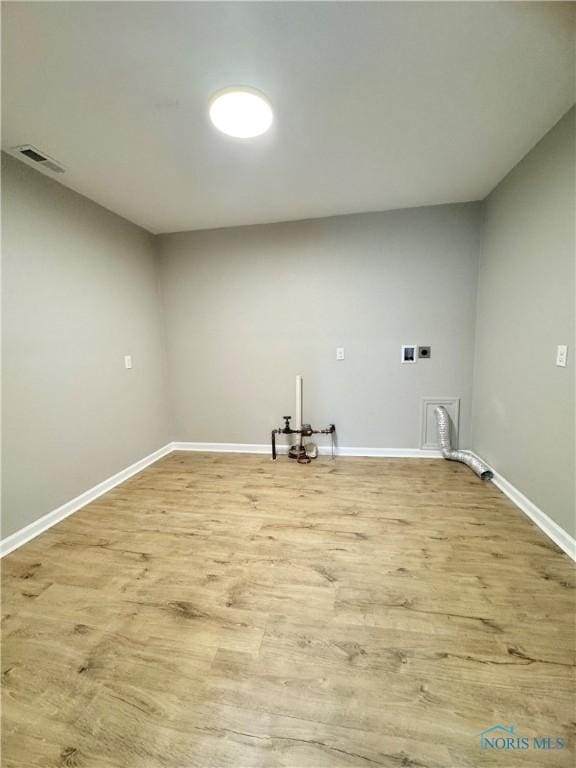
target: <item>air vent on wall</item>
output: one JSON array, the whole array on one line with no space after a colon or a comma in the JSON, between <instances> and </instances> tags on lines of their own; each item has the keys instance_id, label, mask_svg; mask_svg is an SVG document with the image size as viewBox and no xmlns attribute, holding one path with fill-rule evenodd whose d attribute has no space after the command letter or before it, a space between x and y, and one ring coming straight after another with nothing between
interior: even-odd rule
<instances>
[{"instance_id":1,"label":"air vent on wall","mask_svg":"<svg viewBox=\"0 0 576 768\"><path fill-rule=\"evenodd\" d=\"M12 149L13 154L18 157L23 157L41 167L46 168L56 173L64 173L65 169L55 160L31 145L22 145Z\"/></svg>"}]
</instances>

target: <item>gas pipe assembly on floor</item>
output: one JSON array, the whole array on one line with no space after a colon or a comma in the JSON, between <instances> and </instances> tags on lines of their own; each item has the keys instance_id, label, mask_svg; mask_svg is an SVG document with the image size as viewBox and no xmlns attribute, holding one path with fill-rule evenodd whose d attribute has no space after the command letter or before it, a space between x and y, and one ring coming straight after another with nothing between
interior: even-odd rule
<instances>
[{"instance_id":1,"label":"gas pipe assembly on floor","mask_svg":"<svg viewBox=\"0 0 576 768\"><path fill-rule=\"evenodd\" d=\"M284 426L273 430L271 434L271 445L272 459L277 460L276 435L298 435L297 442L289 446L288 457L304 464L309 463L318 456L318 446L310 440L304 440L316 434L329 434L331 438L331 453L333 459L335 454L335 435L336 429L334 424L330 424L324 429L313 429L311 425L302 423L302 389L303 377L299 374L296 378L296 421L294 429L290 424L291 416L284 416Z\"/></svg>"}]
</instances>

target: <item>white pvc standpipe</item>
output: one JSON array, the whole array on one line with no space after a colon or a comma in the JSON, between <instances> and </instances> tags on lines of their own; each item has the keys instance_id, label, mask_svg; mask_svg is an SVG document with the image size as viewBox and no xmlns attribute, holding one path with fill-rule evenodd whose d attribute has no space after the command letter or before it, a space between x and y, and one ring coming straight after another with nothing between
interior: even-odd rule
<instances>
[{"instance_id":1,"label":"white pvc standpipe","mask_svg":"<svg viewBox=\"0 0 576 768\"><path fill-rule=\"evenodd\" d=\"M303 377L300 375L296 375L296 399L295 422L295 429L300 430L302 427L302 387Z\"/></svg>"}]
</instances>

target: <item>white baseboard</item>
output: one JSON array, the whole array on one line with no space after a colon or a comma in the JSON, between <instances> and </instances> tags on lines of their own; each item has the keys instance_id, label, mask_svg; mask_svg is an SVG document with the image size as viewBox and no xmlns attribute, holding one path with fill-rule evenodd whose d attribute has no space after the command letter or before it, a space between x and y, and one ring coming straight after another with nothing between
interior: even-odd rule
<instances>
[{"instance_id":1,"label":"white baseboard","mask_svg":"<svg viewBox=\"0 0 576 768\"><path fill-rule=\"evenodd\" d=\"M337 456L348 457L418 458L427 459L443 458L440 451L411 448L380 448L358 447L342 447L338 446L335 451ZM231 453L271 454L270 444L210 443L189 442L173 442L173 450L180 451ZM319 446L319 454L324 455L331 455L331 446ZM277 452L284 455L287 451L286 444L277 445Z\"/></svg>"},{"instance_id":2,"label":"white baseboard","mask_svg":"<svg viewBox=\"0 0 576 768\"><path fill-rule=\"evenodd\" d=\"M407 448L381 448L359 447L338 447L336 450L337 455L347 457L370 457L393 458L408 458L431 459L439 459L443 457L439 450L429 449ZM323 449L320 453L330 453L330 449Z\"/></svg>"},{"instance_id":3,"label":"white baseboard","mask_svg":"<svg viewBox=\"0 0 576 768\"><path fill-rule=\"evenodd\" d=\"M172 442L172 451L179 451L207 452L226 453L238 453L265 454L270 452L270 445L262 444L220 443L183 442ZM278 452L286 452L286 446L278 446Z\"/></svg>"},{"instance_id":4,"label":"white baseboard","mask_svg":"<svg viewBox=\"0 0 576 768\"><path fill-rule=\"evenodd\" d=\"M51 527L133 476L169 453L173 450L171 442L163 447L124 469L47 514L20 530L0 541L0 558L18 548Z\"/></svg>"},{"instance_id":5,"label":"white baseboard","mask_svg":"<svg viewBox=\"0 0 576 768\"><path fill-rule=\"evenodd\" d=\"M491 467L494 474L492 482L521 510L552 540L573 560L576 561L576 540L505 478ZM483 459L475 454L479 458L486 463Z\"/></svg>"}]
</instances>

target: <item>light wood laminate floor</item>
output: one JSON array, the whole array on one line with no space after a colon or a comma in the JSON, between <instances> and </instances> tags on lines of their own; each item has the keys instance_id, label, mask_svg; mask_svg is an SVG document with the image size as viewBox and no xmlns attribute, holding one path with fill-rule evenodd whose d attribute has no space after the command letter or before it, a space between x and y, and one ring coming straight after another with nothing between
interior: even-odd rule
<instances>
[{"instance_id":1,"label":"light wood laminate floor","mask_svg":"<svg viewBox=\"0 0 576 768\"><path fill-rule=\"evenodd\" d=\"M351 768L476 768L480 766L555 768L574 766L574 574L570 560L491 484L483 484L464 466L439 460L323 459L302 467L282 456L276 464L264 456L173 453L3 560L3 768ZM479 733L494 724L515 725L517 736L562 737L570 747L565 750L501 752L479 749Z\"/></svg>"}]
</instances>

